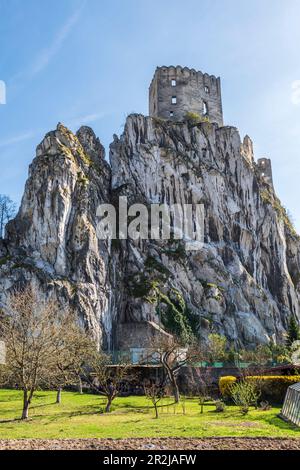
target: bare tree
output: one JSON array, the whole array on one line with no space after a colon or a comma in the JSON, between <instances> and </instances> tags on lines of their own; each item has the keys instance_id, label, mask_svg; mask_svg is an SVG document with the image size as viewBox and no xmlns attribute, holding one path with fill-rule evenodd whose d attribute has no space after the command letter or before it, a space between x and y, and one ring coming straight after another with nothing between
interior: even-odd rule
<instances>
[{"instance_id":1,"label":"bare tree","mask_svg":"<svg viewBox=\"0 0 300 470\"><path fill-rule=\"evenodd\" d=\"M169 335L164 338L160 337L153 340L150 346L150 356L151 356L162 365L165 375L165 381L169 383L173 391L175 403L179 403L180 399L179 387L178 386L177 379L180 369L195 361L199 361L201 357L201 352L196 342L197 341L191 341L191 343L187 345L177 338Z\"/></svg>"},{"instance_id":2,"label":"bare tree","mask_svg":"<svg viewBox=\"0 0 300 470\"><path fill-rule=\"evenodd\" d=\"M110 412L112 403L119 394L125 385L135 380L135 376L131 370L130 374L129 371L132 367L130 363L126 363L115 365L113 364L110 356L102 352L97 352L90 364L91 368L88 372L85 378L91 387L98 393L106 398L106 403L105 412Z\"/></svg>"},{"instance_id":3,"label":"bare tree","mask_svg":"<svg viewBox=\"0 0 300 470\"><path fill-rule=\"evenodd\" d=\"M57 387L57 396L56 403L61 404L61 393L64 387L68 385L77 383L81 384L81 376L83 373L85 365L88 364L93 357L96 350L96 345L89 336L78 323L76 315L73 311L69 311L62 320L61 327L61 335L58 339L57 352L55 357L56 371L53 377L53 381L52 385Z\"/></svg>"},{"instance_id":4,"label":"bare tree","mask_svg":"<svg viewBox=\"0 0 300 470\"><path fill-rule=\"evenodd\" d=\"M144 391L145 395L152 403L155 410L155 417L157 420L159 416L158 411L158 405L159 403L163 398L165 394L165 390L163 384L160 382L146 381L144 384Z\"/></svg>"},{"instance_id":5,"label":"bare tree","mask_svg":"<svg viewBox=\"0 0 300 470\"><path fill-rule=\"evenodd\" d=\"M198 378L198 392L200 409L200 413L203 414L204 410L204 404L211 399L212 382L212 378L210 370L206 368L202 368L200 374Z\"/></svg>"},{"instance_id":6,"label":"bare tree","mask_svg":"<svg viewBox=\"0 0 300 470\"><path fill-rule=\"evenodd\" d=\"M16 212L16 206L15 204L8 196L0 194L0 238L4 238L5 233L5 227L8 222L15 216Z\"/></svg>"},{"instance_id":7,"label":"bare tree","mask_svg":"<svg viewBox=\"0 0 300 470\"><path fill-rule=\"evenodd\" d=\"M56 303L51 301L44 301L38 298L37 292L33 288L29 287L21 291L16 291L9 296L8 307L3 310L2 327L3 338L6 346L6 364L4 368L4 378L6 382L23 390L23 407L21 419L27 419L30 405L35 391L41 387L49 386L57 373L56 363L60 338L62 333L62 314Z\"/></svg>"}]
</instances>

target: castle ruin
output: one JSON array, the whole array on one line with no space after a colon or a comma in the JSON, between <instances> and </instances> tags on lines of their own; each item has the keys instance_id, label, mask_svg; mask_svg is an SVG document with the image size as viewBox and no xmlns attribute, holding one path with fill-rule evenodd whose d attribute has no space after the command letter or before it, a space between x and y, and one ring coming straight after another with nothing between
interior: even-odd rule
<instances>
[{"instance_id":1,"label":"castle ruin","mask_svg":"<svg viewBox=\"0 0 300 470\"><path fill-rule=\"evenodd\" d=\"M212 122L216 123L220 126L223 126L223 119L220 78L185 67L173 66L167 67L163 66L157 68L150 86L149 93L149 112L150 116L176 121L180 121L184 119L187 113L191 112L207 118Z\"/></svg>"},{"instance_id":2,"label":"castle ruin","mask_svg":"<svg viewBox=\"0 0 300 470\"><path fill-rule=\"evenodd\" d=\"M261 177L263 178L265 182L271 186L273 188L272 166L270 159L266 158L259 158L257 162L257 168Z\"/></svg>"},{"instance_id":3,"label":"castle ruin","mask_svg":"<svg viewBox=\"0 0 300 470\"><path fill-rule=\"evenodd\" d=\"M176 66L163 66L157 67L149 89L149 116L172 121L181 121L185 120L187 113L194 113L207 119L211 122L223 127L223 116L221 90L221 80L212 75L186 67ZM255 164L261 178L273 188L272 167L270 158L259 158L256 165L254 161L253 146L250 138L246 136L241 147L241 152L251 165Z\"/></svg>"}]
</instances>

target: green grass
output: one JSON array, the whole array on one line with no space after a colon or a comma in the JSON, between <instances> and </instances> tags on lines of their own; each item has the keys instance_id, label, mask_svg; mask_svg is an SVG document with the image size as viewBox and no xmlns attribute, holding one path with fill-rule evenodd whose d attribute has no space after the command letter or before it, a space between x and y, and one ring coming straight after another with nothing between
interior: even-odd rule
<instances>
[{"instance_id":1,"label":"green grass","mask_svg":"<svg viewBox=\"0 0 300 470\"><path fill-rule=\"evenodd\" d=\"M137 397L117 398L110 414L100 414L104 404L103 399L96 395L63 392L61 405L55 405L55 392L36 392L30 411L30 420L26 422L19 421L22 403L22 392L12 390L0 390L0 439L17 438L93 438L166 437L210 437L214 436L283 437L300 437L300 430L282 421L276 415L281 411L278 407L268 411L251 410L248 415L242 417L236 407L230 405L224 413L215 413L213 405L207 405L202 416L196 398L186 400L186 414L182 415L182 405L165 407L158 420L154 418L154 414L145 397ZM162 403L167 404L168 398Z\"/></svg>"}]
</instances>

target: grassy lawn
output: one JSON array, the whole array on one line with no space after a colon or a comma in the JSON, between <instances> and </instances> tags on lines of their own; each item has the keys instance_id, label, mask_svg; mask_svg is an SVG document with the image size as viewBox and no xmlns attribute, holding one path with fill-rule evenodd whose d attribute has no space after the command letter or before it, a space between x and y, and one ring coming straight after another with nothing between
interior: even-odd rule
<instances>
[{"instance_id":1,"label":"grassy lawn","mask_svg":"<svg viewBox=\"0 0 300 470\"><path fill-rule=\"evenodd\" d=\"M111 414L100 414L104 403L101 397L94 395L63 392L61 405L55 405L55 392L37 392L34 397L28 422L23 422L18 419L21 413L22 393L18 391L0 390L0 438L4 439L13 438L90 438L95 437L102 438L155 437L210 437L214 436L283 437L300 437L300 430L282 421L276 416L280 409L276 407L269 411L263 411L251 410L249 414L242 417L236 407L230 405L224 413L215 413L213 405L207 405L202 415L196 398L186 400L186 414L183 415L182 405L164 407L159 419L154 419L154 413L145 397L131 397L115 399ZM168 398L162 404L168 404Z\"/></svg>"}]
</instances>

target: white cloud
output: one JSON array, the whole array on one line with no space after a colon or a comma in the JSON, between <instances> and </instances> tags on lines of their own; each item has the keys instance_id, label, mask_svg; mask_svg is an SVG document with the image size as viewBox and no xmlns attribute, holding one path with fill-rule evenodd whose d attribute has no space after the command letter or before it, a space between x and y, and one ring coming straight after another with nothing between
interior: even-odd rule
<instances>
[{"instance_id":1,"label":"white cloud","mask_svg":"<svg viewBox=\"0 0 300 470\"><path fill-rule=\"evenodd\" d=\"M17 135L14 136L1 141L0 139L0 148L8 146L19 143L32 138L36 135L35 132L31 131Z\"/></svg>"},{"instance_id":2,"label":"white cloud","mask_svg":"<svg viewBox=\"0 0 300 470\"><path fill-rule=\"evenodd\" d=\"M296 105L300 105L300 80L296 80L292 82L291 87L292 91L291 96L291 100L292 104Z\"/></svg>"},{"instance_id":3,"label":"white cloud","mask_svg":"<svg viewBox=\"0 0 300 470\"><path fill-rule=\"evenodd\" d=\"M77 127L94 122L106 116L106 113L94 113L92 114L88 114L84 115L74 118L70 119L66 119L61 122L65 122L68 127L78 128ZM9 137L3 140L0 139L0 148L7 147L28 140L37 136L41 132L40 128L39 130L24 132L11 137Z\"/></svg>"},{"instance_id":4,"label":"white cloud","mask_svg":"<svg viewBox=\"0 0 300 470\"><path fill-rule=\"evenodd\" d=\"M69 16L61 28L57 33L52 43L47 47L42 50L34 60L27 70L21 72L15 76L11 81L21 87L24 80L29 80L33 78L38 74L44 70L59 51L63 45L68 36L71 32L73 28L80 18L83 9L86 2L86 0L83 0L79 7Z\"/></svg>"},{"instance_id":5,"label":"white cloud","mask_svg":"<svg viewBox=\"0 0 300 470\"><path fill-rule=\"evenodd\" d=\"M70 16L62 27L57 34L52 44L41 52L33 64L30 71L30 75L33 76L37 75L40 72L48 65L51 60L58 52L62 46L64 42L72 30L74 26L78 21L80 17L82 6L77 10Z\"/></svg>"},{"instance_id":6,"label":"white cloud","mask_svg":"<svg viewBox=\"0 0 300 470\"><path fill-rule=\"evenodd\" d=\"M106 116L106 113L92 113L94 114L89 114L78 117L71 119L66 119L65 121L69 127L73 127L73 128L77 127L94 122Z\"/></svg>"}]
</instances>

